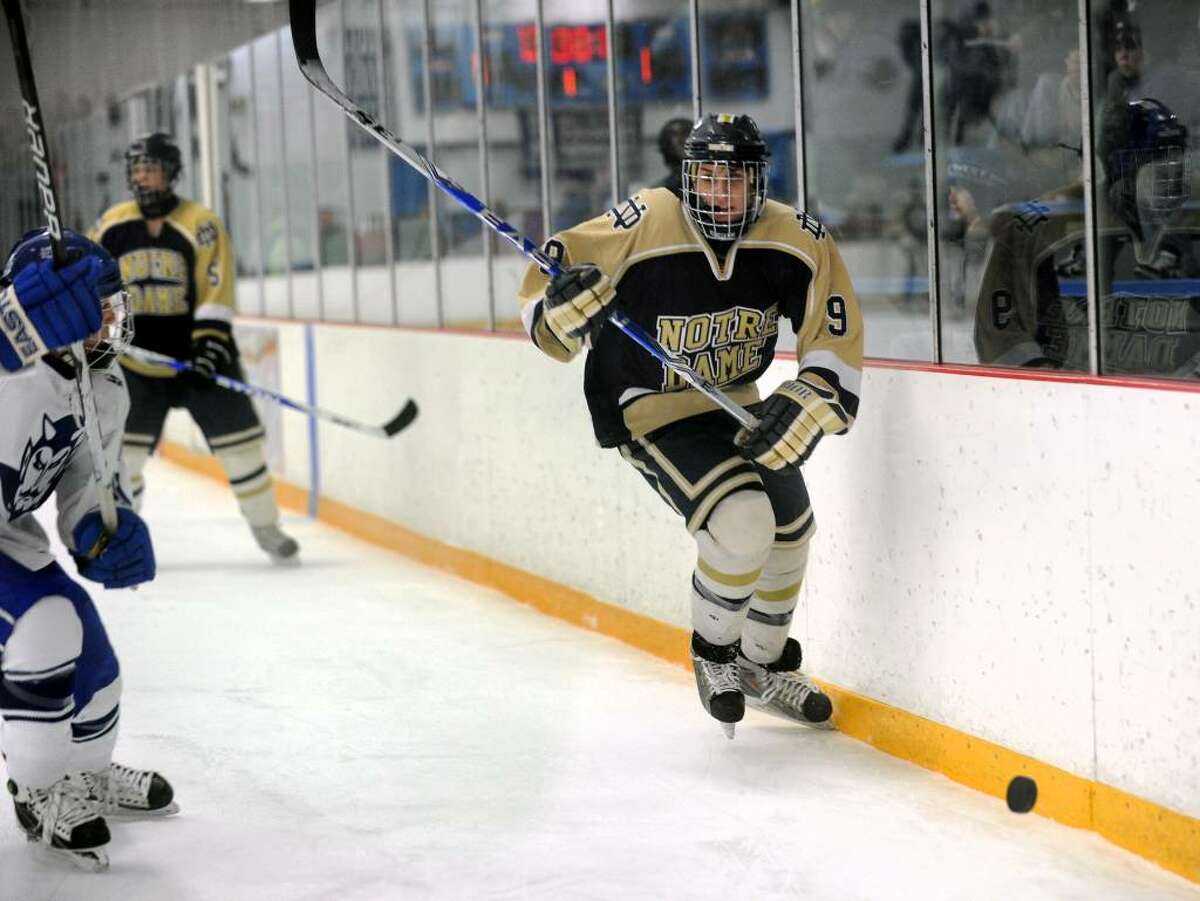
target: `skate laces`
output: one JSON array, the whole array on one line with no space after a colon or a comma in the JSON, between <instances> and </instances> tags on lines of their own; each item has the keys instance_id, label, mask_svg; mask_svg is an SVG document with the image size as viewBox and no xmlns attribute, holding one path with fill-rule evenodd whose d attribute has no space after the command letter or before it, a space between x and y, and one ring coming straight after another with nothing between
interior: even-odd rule
<instances>
[{"instance_id":1,"label":"skate laces","mask_svg":"<svg viewBox=\"0 0 1200 901\"><path fill-rule=\"evenodd\" d=\"M709 661L703 658L698 658L706 681L713 695L720 694L731 691L740 691L740 676L737 662L723 663Z\"/></svg>"},{"instance_id":2,"label":"skate laces","mask_svg":"<svg viewBox=\"0 0 1200 901\"><path fill-rule=\"evenodd\" d=\"M30 791L30 798L34 809L41 808L40 813L42 840L49 844L56 832L63 838L68 838L76 827L99 817L100 811L85 782L66 777L47 789Z\"/></svg>"},{"instance_id":3,"label":"skate laces","mask_svg":"<svg viewBox=\"0 0 1200 901\"><path fill-rule=\"evenodd\" d=\"M154 772L147 770L140 770L111 762L107 769L93 775L99 799L107 809L113 810L120 806L146 806Z\"/></svg>"},{"instance_id":4,"label":"skate laces","mask_svg":"<svg viewBox=\"0 0 1200 901\"><path fill-rule=\"evenodd\" d=\"M759 667L763 672L758 675L763 687L761 695L763 701L768 703L777 699L796 710L801 710L805 699L819 689L799 672L774 673L763 667Z\"/></svg>"}]
</instances>

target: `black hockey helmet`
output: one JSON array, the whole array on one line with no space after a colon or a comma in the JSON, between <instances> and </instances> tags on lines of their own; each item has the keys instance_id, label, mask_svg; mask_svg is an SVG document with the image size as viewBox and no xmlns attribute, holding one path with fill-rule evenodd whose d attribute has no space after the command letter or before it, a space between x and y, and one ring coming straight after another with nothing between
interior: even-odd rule
<instances>
[{"instance_id":1,"label":"black hockey helmet","mask_svg":"<svg viewBox=\"0 0 1200 901\"><path fill-rule=\"evenodd\" d=\"M1100 134L1100 150L1110 186L1123 194L1126 203L1135 202L1139 208L1156 212L1169 212L1181 206L1188 198L1190 191L1187 168L1188 131L1172 111L1156 99L1144 98L1108 108ZM1148 164L1152 167L1147 174L1139 174Z\"/></svg>"},{"instance_id":2,"label":"black hockey helmet","mask_svg":"<svg viewBox=\"0 0 1200 901\"><path fill-rule=\"evenodd\" d=\"M672 167L678 166L684 157L684 144L692 131L692 122L684 118L672 118L665 123L660 130L658 138L658 147L665 165Z\"/></svg>"},{"instance_id":3,"label":"black hockey helmet","mask_svg":"<svg viewBox=\"0 0 1200 901\"><path fill-rule=\"evenodd\" d=\"M684 143L683 178L683 202L690 216L706 237L724 241L737 240L761 215L766 196L769 151L754 120L750 116L709 113L696 122ZM730 186L740 178L746 179L745 204L740 216L730 216L727 210L735 191Z\"/></svg>"},{"instance_id":4,"label":"black hockey helmet","mask_svg":"<svg viewBox=\"0 0 1200 901\"><path fill-rule=\"evenodd\" d=\"M167 133L155 132L138 138L130 144L125 154L127 183L145 218L154 218L165 215L179 202L172 188L182 169L182 156L179 148ZM162 169L166 182L166 189L147 189L136 184L133 178L133 170L136 163L157 163Z\"/></svg>"}]
</instances>

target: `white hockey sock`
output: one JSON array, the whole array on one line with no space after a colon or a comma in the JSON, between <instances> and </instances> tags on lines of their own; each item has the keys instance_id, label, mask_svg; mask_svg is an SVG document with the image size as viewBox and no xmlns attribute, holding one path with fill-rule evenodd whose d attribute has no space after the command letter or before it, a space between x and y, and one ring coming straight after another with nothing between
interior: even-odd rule
<instances>
[{"instance_id":1,"label":"white hockey sock","mask_svg":"<svg viewBox=\"0 0 1200 901\"><path fill-rule=\"evenodd\" d=\"M717 504L703 529L696 533L698 560L692 579L691 602L691 620L693 628L704 640L716 645L728 645L736 641L741 632L751 597L768 554L774 531L773 515L769 500L763 492L737 491Z\"/></svg>"},{"instance_id":2,"label":"white hockey sock","mask_svg":"<svg viewBox=\"0 0 1200 901\"><path fill-rule=\"evenodd\" d=\"M806 569L808 554L808 543L813 531L810 527L800 539L778 541L773 545L755 588L741 634L741 652L750 660L764 665L776 662L783 653Z\"/></svg>"},{"instance_id":3,"label":"white hockey sock","mask_svg":"<svg viewBox=\"0 0 1200 901\"><path fill-rule=\"evenodd\" d=\"M278 523L279 513L273 490L273 480L266 463L261 441L255 440L230 448L215 449L215 453L225 470L243 515L252 527L259 527Z\"/></svg>"}]
</instances>

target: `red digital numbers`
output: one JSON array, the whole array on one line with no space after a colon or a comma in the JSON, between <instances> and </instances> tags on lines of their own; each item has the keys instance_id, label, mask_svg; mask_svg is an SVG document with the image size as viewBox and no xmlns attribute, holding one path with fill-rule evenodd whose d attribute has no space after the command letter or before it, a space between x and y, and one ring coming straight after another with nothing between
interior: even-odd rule
<instances>
[{"instance_id":1,"label":"red digital numbers","mask_svg":"<svg viewBox=\"0 0 1200 901\"><path fill-rule=\"evenodd\" d=\"M549 30L550 62L557 66L578 65L605 61L607 57L607 36L603 25L581 26L555 26ZM527 64L537 64L537 31L535 25L521 25L517 29L520 60Z\"/></svg>"}]
</instances>

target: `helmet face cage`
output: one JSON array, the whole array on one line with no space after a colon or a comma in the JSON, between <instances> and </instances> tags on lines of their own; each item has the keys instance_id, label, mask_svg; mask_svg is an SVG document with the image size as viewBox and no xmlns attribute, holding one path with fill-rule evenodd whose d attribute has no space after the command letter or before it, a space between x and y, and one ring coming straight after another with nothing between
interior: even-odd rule
<instances>
[{"instance_id":1,"label":"helmet face cage","mask_svg":"<svg viewBox=\"0 0 1200 901\"><path fill-rule=\"evenodd\" d=\"M768 163L764 160L721 160L685 158L682 164L683 203L693 221L706 238L723 241L737 240L760 217L766 198Z\"/></svg>"},{"instance_id":2,"label":"helmet face cage","mask_svg":"<svg viewBox=\"0 0 1200 901\"><path fill-rule=\"evenodd\" d=\"M128 292L122 287L117 291L102 298L101 304L102 326L96 336L85 341L85 345L89 366L96 368L105 368L129 349L134 336L134 317Z\"/></svg>"},{"instance_id":3,"label":"helmet face cage","mask_svg":"<svg viewBox=\"0 0 1200 901\"><path fill-rule=\"evenodd\" d=\"M150 214L164 213L175 203L174 184L182 168L181 153L169 137L162 133L155 133L132 143L125 155L127 184L129 190L143 211ZM163 174L164 187L160 188L147 188L138 184L133 177L135 167L140 166L157 166Z\"/></svg>"},{"instance_id":4,"label":"helmet face cage","mask_svg":"<svg viewBox=\"0 0 1200 901\"><path fill-rule=\"evenodd\" d=\"M1167 214L1179 208L1189 199L1190 189L1188 154L1183 146L1169 146L1150 151L1137 151L1124 155L1123 164L1131 174L1135 173L1135 188L1138 207L1153 213Z\"/></svg>"}]
</instances>

